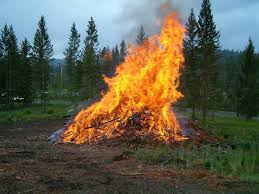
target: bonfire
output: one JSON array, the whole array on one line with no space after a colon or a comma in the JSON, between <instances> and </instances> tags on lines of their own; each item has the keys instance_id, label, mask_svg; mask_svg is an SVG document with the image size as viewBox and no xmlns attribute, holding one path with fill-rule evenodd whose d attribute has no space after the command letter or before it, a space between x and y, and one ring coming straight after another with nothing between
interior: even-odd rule
<instances>
[{"instance_id":1,"label":"bonfire","mask_svg":"<svg viewBox=\"0 0 259 194\"><path fill-rule=\"evenodd\" d=\"M124 63L120 64L116 70L115 76L111 78L103 77L109 89L102 97L100 101L82 110L67 127L61 136L62 141L79 144L87 143L92 144L105 140L109 140L117 138L128 139L137 139L142 140L146 139L168 143L174 141L180 141L184 139L180 134L180 127L173 110L173 105L183 96L178 90L180 73L179 71L184 61L182 48L185 29L174 12L166 16L161 29L161 33L149 37L143 45L137 46L130 45L128 54Z\"/></svg>"}]
</instances>

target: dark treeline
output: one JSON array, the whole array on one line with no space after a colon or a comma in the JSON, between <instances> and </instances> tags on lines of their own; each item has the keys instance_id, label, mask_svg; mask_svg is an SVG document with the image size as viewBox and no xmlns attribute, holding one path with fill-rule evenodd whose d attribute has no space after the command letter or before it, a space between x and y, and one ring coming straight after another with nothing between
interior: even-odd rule
<instances>
[{"instance_id":1,"label":"dark treeline","mask_svg":"<svg viewBox=\"0 0 259 194\"><path fill-rule=\"evenodd\" d=\"M259 70L258 55L256 55L252 39L250 38L248 42L248 45L243 52L227 51L221 51L219 39L220 35L213 18L210 0L203 0L202 7L197 19L193 9L192 9L186 25L186 37L184 43L185 67L182 71L181 85L181 89L185 96L184 102L186 106L192 108L192 118L196 117L196 110L202 110L203 120L205 123L208 118L208 113L210 109L214 114L214 110L222 110L235 111L239 117L241 115L248 119L258 115L259 111Z\"/></svg>"},{"instance_id":2,"label":"dark treeline","mask_svg":"<svg viewBox=\"0 0 259 194\"><path fill-rule=\"evenodd\" d=\"M95 98L99 98L101 91L108 89L103 80L103 75L110 77L114 75L115 71L117 65L123 62L127 52L126 42L123 39L120 44L111 49L107 46L99 50L98 33L93 17L88 23L83 48L80 48L80 35L77 30L75 22L71 27L68 45L64 53L65 59L55 64L57 60L53 60L53 46L49 37L44 17L41 16L32 44L27 39L23 40L19 46L14 30L12 26L5 25L1 31L0 38L0 110L9 110L15 108L15 105L22 105L27 106L33 103L41 104L45 113L46 106L50 98L53 98L53 92L58 99L65 98L77 102L86 99Z\"/></svg>"},{"instance_id":3,"label":"dark treeline","mask_svg":"<svg viewBox=\"0 0 259 194\"><path fill-rule=\"evenodd\" d=\"M116 67L125 60L127 52L127 43L123 40L112 48L108 47L100 48L99 44L97 27L92 17L86 27L86 36L82 37L79 33L75 23L71 24L70 35L64 54L66 59L60 61L52 60L53 54L53 47L47 29L44 17L41 17L38 26L33 42L31 43L26 39L22 41L21 45L18 45L14 30L12 26L5 25L1 31L0 36L0 109L13 109L17 104L26 106L35 103L40 103L45 111L47 103L51 99L64 99L77 102L87 99L98 99L102 92L108 89L103 80L103 76L112 77L115 73ZM182 69L181 84L180 88L185 97L179 105L192 108L193 118L197 117L196 112L202 110L203 121L206 122L209 115L209 110L213 112L217 110L234 111L239 116L244 116L249 119L257 115L259 111L259 70L258 54L256 54L252 39L249 39L247 47L241 52L225 50L221 50L219 39L220 35L213 18L210 0L203 0L202 7L197 17L192 9L186 25L186 36L184 42L185 68ZM142 24L136 36L136 44L143 44L148 37Z\"/></svg>"}]
</instances>

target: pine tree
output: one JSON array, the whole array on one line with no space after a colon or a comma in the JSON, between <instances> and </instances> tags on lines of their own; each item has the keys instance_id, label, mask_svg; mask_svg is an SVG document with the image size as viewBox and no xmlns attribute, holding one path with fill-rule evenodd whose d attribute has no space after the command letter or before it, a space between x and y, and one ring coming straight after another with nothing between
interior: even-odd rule
<instances>
[{"instance_id":1,"label":"pine tree","mask_svg":"<svg viewBox=\"0 0 259 194\"><path fill-rule=\"evenodd\" d=\"M218 67L216 64L218 57L218 51L220 47L219 42L220 32L216 30L216 25L213 19L210 0L203 0L202 7L199 17L198 24L198 43L201 66L202 100L203 122L206 123L207 121L209 105L209 99L218 96Z\"/></svg>"},{"instance_id":2,"label":"pine tree","mask_svg":"<svg viewBox=\"0 0 259 194\"><path fill-rule=\"evenodd\" d=\"M146 41L147 37L146 33L144 29L144 27L145 26L141 25L139 30L138 33L137 37L136 42L138 45L141 45Z\"/></svg>"},{"instance_id":3,"label":"pine tree","mask_svg":"<svg viewBox=\"0 0 259 194\"><path fill-rule=\"evenodd\" d=\"M47 31L46 24L44 17L45 16L42 16L38 24L38 28L35 35L32 49L32 53L33 65L34 65L33 70L34 90L36 91L40 98L44 113L46 110L48 94L49 69L49 63L53 54L53 46L50 39Z\"/></svg>"},{"instance_id":4,"label":"pine tree","mask_svg":"<svg viewBox=\"0 0 259 194\"><path fill-rule=\"evenodd\" d=\"M21 81L20 90L21 94L20 95L22 99L23 97L23 103L25 104L29 104L31 103L33 99L32 80L32 69L31 52L31 48L30 44L26 38L21 44L20 53L20 67L22 70L21 77Z\"/></svg>"},{"instance_id":5,"label":"pine tree","mask_svg":"<svg viewBox=\"0 0 259 194\"><path fill-rule=\"evenodd\" d=\"M4 78L3 79L3 89L5 96L5 103L7 107L8 108L13 107L14 103L14 99L19 96L18 95L17 90L19 87L20 78L19 73L19 56L18 52L17 39L13 30L12 26L8 27L9 26L5 25L2 31L2 35L1 39L2 45L2 50L3 74Z\"/></svg>"},{"instance_id":6,"label":"pine tree","mask_svg":"<svg viewBox=\"0 0 259 194\"><path fill-rule=\"evenodd\" d=\"M182 79L183 79L182 84L182 89L185 97L188 103L188 105L190 105L192 109L192 116L193 120L195 117L195 113L198 103L198 101L200 93L200 69L198 61L197 42L197 23L193 8L191 11L190 15L186 24L186 37L184 41L185 66L183 70Z\"/></svg>"},{"instance_id":7,"label":"pine tree","mask_svg":"<svg viewBox=\"0 0 259 194\"><path fill-rule=\"evenodd\" d=\"M127 46L125 41L123 39L122 42L120 44L120 63L123 63L125 60L125 58L127 54Z\"/></svg>"},{"instance_id":8,"label":"pine tree","mask_svg":"<svg viewBox=\"0 0 259 194\"><path fill-rule=\"evenodd\" d=\"M111 72L112 72L111 76L113 76L115 73L117 67L120 63L120 53L117 45L116 45L113 50L112 55L112 68Z\"/></svg>"},{"instance_id":9,"label":"pine tree","mask_svg":"<svg viewBox=\"0 0 259 194\"><path fill-rule=\"evenodd\" d=\"M102 51L102 74L106 76L111 76L112 62L112 54L108 46L107 49L105 46Z\"/></svg>"},{"instance_id":10,"label":"pine tree","mask_svg":"<svg viewBox=\"0 0 259 194\"><path fill-rule=\"evenodd\" d=\"M70 36L68 44L68 48L66 49L64 53L65 57L65 64L66 82L67 88L73 95L71 96L74 96L75 92L77 91L79 86L78 83L78 77L80 77L78 74L78 64L80 52L80 35L77 30L76 27L75 23L73 23L73 24L70 31Z\"/></svg>"},{"instance_id":11,"label":"pine tree","mask_svg":"<svg viewBox=\"0 0 259 194\"><path fill-rule=\"evenodd\" d=\"M99 65L96 63L98 63L98 59L97 48L99 44L98 42L98 38L97 29L94 21L92 17L88 23L87 35L84 42L84 47L82 59L82 65L81 67L83 71L83 74L81 79L82 81L82 92L84 97L90 98L94 98L99 97L100 87L101 89L103 84L102 80L101 69Z\"/></svg>"},{"instance_id":12,"label":"pine tree","mask_svg":"<svg viewBox=\"0 0 259 194\"><path fill-rule=\"evenodd\" d=\"M248 45L244 51L242 60L241 69L240 79L241 85L240 92L241 90L240 103L240 112L247 118L245 119L250 119L258 114L258 110L256 106L257 102L258 104L257 97L257 90L256 86L257 78L256 79L257 73L256 56L255 52L255 48L252 39L249 39L249 41Z\"/></svg>"},{"instance_id":13,"label":"pine tree","mask_svg":"<svg viewBox=\"0 0 259 194\"><path fill-rule=\"evenodd\" d=\"M2 31L0 31L0 109L1 111L2 107L5 103L4 99L5 87L6 84L5 83L6 80L5 75L5 67L3 61L3 48L2 37L1 39L2 35Z\"/></svg>"}]
</instances>

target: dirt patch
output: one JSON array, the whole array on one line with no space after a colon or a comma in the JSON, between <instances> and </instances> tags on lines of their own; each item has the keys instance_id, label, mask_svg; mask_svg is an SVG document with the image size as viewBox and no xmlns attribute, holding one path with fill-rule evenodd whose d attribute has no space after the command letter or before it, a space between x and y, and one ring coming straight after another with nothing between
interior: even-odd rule
<instances>
[{"instance_id":1,"label":"dirt patch","mask_svg":"<svg viewBox=\"0 0 259 194\"><path fill-rule=\"evenodd\" d=\"M86 146L88 145L71 145L67 144L51 145L47 144L47 139L51 134L64 125L64 120L59 120L55 121L45 121L10 124L0 124L0 193L217 193L222 190L228 193L238 193L233 191L232 187L225 182L214 175L204 172L179 170L175 170L169 166L163 166L159 165L147 166L143 165L136 161L135 157L127 151L122 151L121 147L109 147L102 145ZM244 185L235 185L236 191L240 188L244 188Z\"/></svg>"}]
</instances>

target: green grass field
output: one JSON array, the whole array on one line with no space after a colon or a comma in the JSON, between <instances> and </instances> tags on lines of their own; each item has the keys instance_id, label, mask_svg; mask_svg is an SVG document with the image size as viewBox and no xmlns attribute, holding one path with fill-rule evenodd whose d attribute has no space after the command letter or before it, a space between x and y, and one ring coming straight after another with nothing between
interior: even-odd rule
<instances>
[{"instance_id":1,"label":"green grass field","mask_svg":"<svg viewBox=\"0 0 259 194\"><path fill-rule=\"evenodd\" d=\"M47 110L44 114L43 109L40 105L32 105L28 107L18 107L15 109L7 111L0 111L0 122L11 122L24 121L43 120L58 119L63 117L66 116L67 112L69 108L70 107L68 103L62 102L61 103L57 102L53 102L47 106Z\"/></svg>"},{"instance_id":2,"label":"green grass field","mask_svg":"<svg viewBox=\"0 0 259 194\"><path fill-rule=\"evenodd\" d=\"M259 183L259 120L248 121L232 118L222 118L218 117L213 121L209 121L210 134L221 138L223 142L228 142L227 146L220 143L217 146L208 144L204 144L198 147L191 144L180 147L176 149L169 147L171 146L153 147L148 148L146 147L139 147L135 153L136 159L145 164L153 165L156 164L165 164L170 165L174 168L178 169L195 170L200 169L209 171L225 177L233 177L245 182L252 182Z\"/></svg>"}]
</instances>

